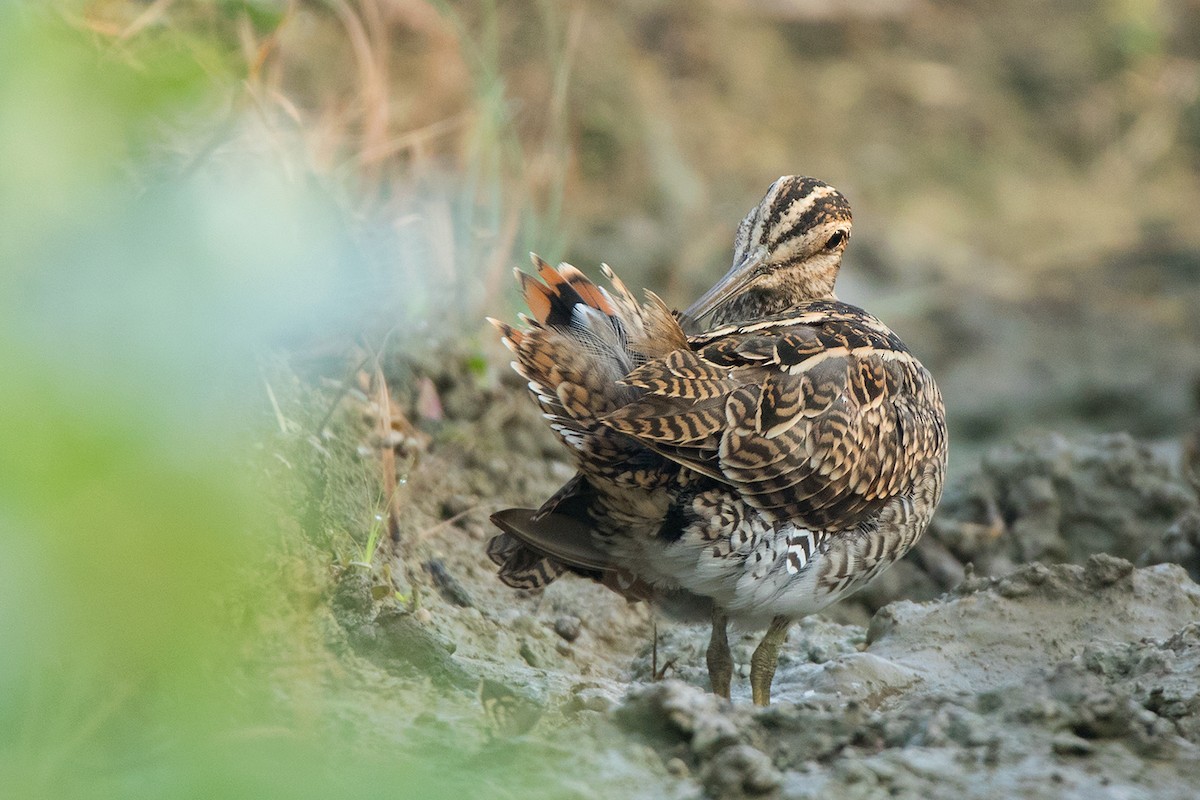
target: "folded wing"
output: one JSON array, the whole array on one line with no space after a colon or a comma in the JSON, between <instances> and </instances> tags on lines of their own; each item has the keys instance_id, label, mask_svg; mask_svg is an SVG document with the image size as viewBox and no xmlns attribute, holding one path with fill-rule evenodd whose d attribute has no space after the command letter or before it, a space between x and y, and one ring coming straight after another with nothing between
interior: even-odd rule
<instances>
[{"instance_id":1,"label":"folded wing","mask_svg":"<svg viewBox=\"0 0 1200 800\"><path fill-rule=\"evenodd\" d=\"M926 370L881 322L850 305L822 302L766 324L718 330L690 339L688 347L651 360L631 371L622 381L645 394L602 417L603 423L669 458L734 487L745 501L773 521L791 520L806 527L847 530L870 516L892 498L909 491L929 460L944 457L945 432L940 395Z\"/></svg>"}]
</instances>

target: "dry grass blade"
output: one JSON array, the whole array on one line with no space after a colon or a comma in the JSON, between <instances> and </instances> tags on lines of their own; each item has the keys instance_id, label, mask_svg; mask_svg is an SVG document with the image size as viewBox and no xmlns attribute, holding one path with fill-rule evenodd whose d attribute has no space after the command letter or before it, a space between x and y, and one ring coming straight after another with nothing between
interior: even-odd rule
<instances>
[{"instance_id":1,"label":"dry grass blade","mask_svg":"<svg viewBox=\"0 0 1200 800\"><path fill-rule=\"evenodd\" d=\"M481 511L490 511L497 510L505 504L494 500L493 502L476 504L437 523L421 530L416 535L416 540L422 541L442 531L474 513Z\"/></svg>"},{"instance_id":2,"label":"dry grass blade","mask_svg":"<svg viewBox=\"0 0 1200 800\"><path fill-rule=\"evenodd\" d=\"M155 0L124 29L116 36L117 42L124 43L161 19L175 2L175 0Z\"/></svg>"},{"instance_id":3,"label":"dry grass blade","mask_svg":"<svg viewBox=\"0 0 1200 800\"><path fill-rule=\"evenodd\" d=\"M472 123L473 113L464 112L403 133L371 149L364 148L359 157L364 162L379 162L407 151L412 151L417 158L423 157L428 149L428 144L440 138L458 132Z\"/></svg>"},{"instance_id":4,"label":"dry grass blade","mask_svg":"<svg viewBox=\"0 0 1200 800\"><path fill-rule=\"evenodd\" d=\"M377 426L380 441L383 445L380 450L381 477L386 504L388 537L392 556L398 556L401 542L400 523L400 509L398 499L399 474L397 470L395 448L386 445L393 430L393 412L399 410L393 408L391 396L381 368L376 364L371 377L372 388L378 409Z\"/></svg>"},{"instance_id":5,"label":"dry grass blade","mask_svg":"<svg viewBox=\"0 0 1200 800\"><path fill-rule=\"evenodd\" d=\"M287 435L288 429L287 421L283 414L274 391L270 383L265 376L262 376L263 383L281 434Z\"/></svg>"},{"instance_id":6,"label":"dry grass blade","mask_svg":"<svg viewBox=\"0 0 1200 800\"><path fill-rule=\"evenodd\" d=\"M510 262L513 248L518 234L521 218L519 209L513 205L506 209L504 220L497 240L483 272L483 297L485 308L500 308L501 281L509 274L507 267Z\"/></svg>"},{"instance_id":7,"label":"dry grass blade","mask_svg":"<svg viewBox=\"0 0 1200 800\"><path fill-rule=\"evenodd\" d=\"M389 104L387 72L384 56L385 48L381 42L373 42L368 27L378 36L382 26L377 9L372 3L365 3L363 17L356 13L346 0L334 0L332 6L347 32L355 57L360 79L362 107L362 125L359 161L361 168L366 169L373 165L364 158L363 154L383 149L386 143L389 114Z\"/></svg>"},{"instance_id":8,"label":"dry grass blade","mask_svg":"<svg viewBox=\"0 0 1200 800\"><path fill-rule=\"evenodd\" d=\"M261 42L256 40L254 29L247 15L243 14L239 17L237 29L247 67L247 82L256 85L262 83L263 72L271 56L280 50L280 34L293 18L295 13L295 0L291 1L288 5L278 24L265 36Z\"/></svg>"}]
</instances>

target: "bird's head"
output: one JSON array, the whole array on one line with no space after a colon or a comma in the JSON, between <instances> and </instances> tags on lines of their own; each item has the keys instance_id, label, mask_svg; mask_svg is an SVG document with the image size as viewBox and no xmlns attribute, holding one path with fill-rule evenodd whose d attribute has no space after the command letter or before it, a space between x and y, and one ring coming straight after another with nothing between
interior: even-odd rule
<instances>
[{"instance_id":1,"label":"bird's head","mask_svg":"<svg viewBox=\"0 0 1200 800\"><path fill-rule=\"evenodd\" d=\"M686 317L697 322L707 317L713 325L750 320L786 311L807 300L831 299L843 252L850 237L852 219L850 207L844 196L831 186L811 177L784 176L774 182L763 199L742 221L736 236L733 265L724 277L683 313Z\"/></svg>"}]
</instances>

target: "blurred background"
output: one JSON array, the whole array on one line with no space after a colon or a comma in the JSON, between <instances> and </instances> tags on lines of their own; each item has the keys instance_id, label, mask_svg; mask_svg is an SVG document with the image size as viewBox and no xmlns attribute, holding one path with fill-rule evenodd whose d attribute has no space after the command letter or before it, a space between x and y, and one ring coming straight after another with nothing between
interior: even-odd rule
<instances>
[{"instance_id":1,"label":"blurred background","mask_svg":"<svg viewBox=\"0 0 1200 800\"><path fill-rule=\"evenodd\" d=\"M955 470L988 446L1030 432L1128 431L1154 442L1172 442L1195 419L1200 389L1200 7L1195 0L936 2L488 0L57 0L6 3L0 11L0 685L0 782L12 796L324 796L331 791L393 796L560 796L562 743L499 744L477 720L476 678L442 666L454 643L414 639L438 667L407 674L356 638L345 575L360 569L368 603L389 602L419 621L422 595L449 591L431 562L456 557L482 582L486 503L532 501L563 476L559 455L537 425L481 317L517 312L510 272L530 249L597 274L599 262L682 307L726 271L736 224L779 174L812 174L842 189L857 217L838 295L888 321L940 380L949 411ZM460 647L487 649L487 612Z\"/></svg>"}]
</instances>

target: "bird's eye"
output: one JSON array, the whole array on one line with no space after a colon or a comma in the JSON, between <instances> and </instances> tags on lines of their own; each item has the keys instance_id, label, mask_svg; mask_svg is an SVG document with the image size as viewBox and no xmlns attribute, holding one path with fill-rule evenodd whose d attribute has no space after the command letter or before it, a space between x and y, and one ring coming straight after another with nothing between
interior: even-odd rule
<instances>
[{"instance_id":1,"label":"bird's eye","mask_svg":"<svg viewBox=\"0 0 1200 800\"><path fill-rule=\"evenodd\" d=\"M847 237L846 232L842 230L838 230L828 239L824 246L826 250L833 250L843 243Z\"/></svg>"}]
</instances>

